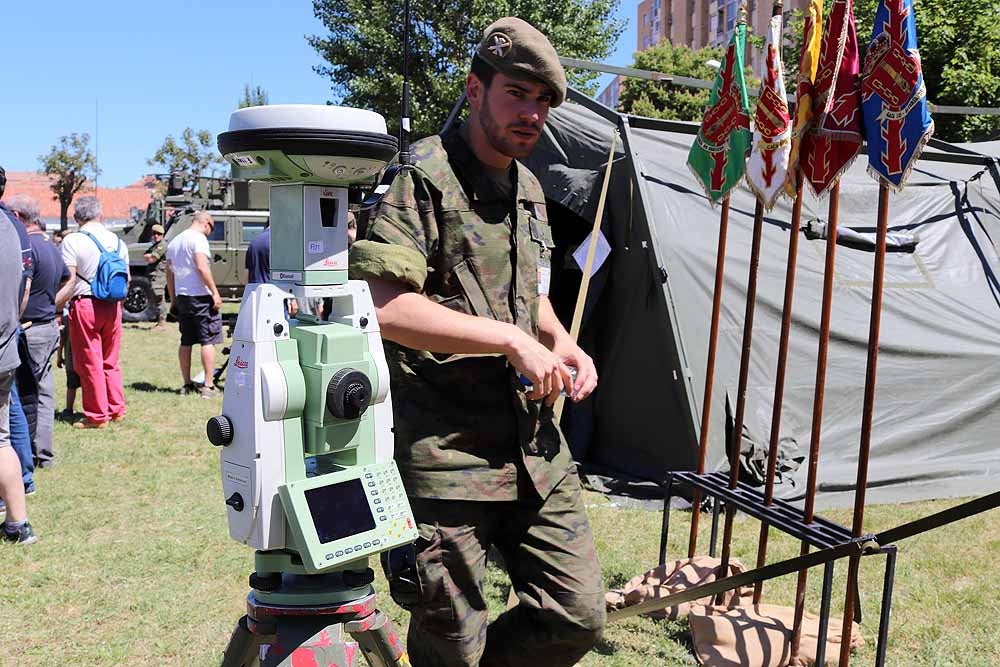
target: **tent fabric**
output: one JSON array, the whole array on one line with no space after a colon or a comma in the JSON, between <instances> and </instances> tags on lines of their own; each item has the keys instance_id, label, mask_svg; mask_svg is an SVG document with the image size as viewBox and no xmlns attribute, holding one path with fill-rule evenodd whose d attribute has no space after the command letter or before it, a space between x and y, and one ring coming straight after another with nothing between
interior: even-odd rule
<instances>
[{"instance_id":1,"label":"tent fabric","mask_svg":"<svg viewBox=\"0 0 1000 667\"><path fill-rule=\"evenodd\" d=\"M1000 193L985 166L919 161L904 192L890 196L890 230L914 237L916 244L887 255L867 497L870 503L979 495L1000 489L1000 408ZM602 229L613 248L600 291L590 293L584 331L598 365L600 384L588 410L570 412L572 441L579 432L587 447L573 449L580 463L621 477L660 481L667 471L696 468L720 212L705 197L684 162L694 134L623 126ZM819 506L849 506L853 502L865 380L874 254L864 244L838 245L819 467ZM527 165L539 176L548 197L589 221L593 219L615 118L570 102L551 112L544 135ZM782 200L765 216L745 425L754 440L768 443L792 201ZM732 193L707 469L725 469L725 395L736 396L754 206L753 194L742 185ZM781 435L809 451L826 240L803 237L799 246ZM875 230L878 189L861 158L843 175L838 227L869 237ZM802 499L808 467L803 466L775 491L787 499ZM805 194L802 224L826 222L829 204ZM976 143L962 147L980 153Z\"/></svg>"}]
</instances>

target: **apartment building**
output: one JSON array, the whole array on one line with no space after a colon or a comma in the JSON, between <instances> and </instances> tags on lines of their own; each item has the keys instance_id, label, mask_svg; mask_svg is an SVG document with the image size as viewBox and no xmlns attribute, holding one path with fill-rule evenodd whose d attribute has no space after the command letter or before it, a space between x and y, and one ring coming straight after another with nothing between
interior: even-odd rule
<instances>
[{"instance_id":1,"label":"apartment building","mask_svg":"<svg viewBox=\"0 0 1000 667\"><path fill-rule=\"evenodd\" d=\"M674 45L684 45L694 49L710 46L722 46L726 44L737 21L740 5L740 0L640 0L636 9L637 35L636 51L643 51L665 40ZM754 33L762 35L772 14L772 2L765 0L747 0L748 24ZM597 98L617 101L622 78L616 77ZM794 9L804 10L810 0L785 0L783 8L787 20ZM759 55L754 49L748 49L748 64L757 70Z\"/></svg>"}]
</instances>

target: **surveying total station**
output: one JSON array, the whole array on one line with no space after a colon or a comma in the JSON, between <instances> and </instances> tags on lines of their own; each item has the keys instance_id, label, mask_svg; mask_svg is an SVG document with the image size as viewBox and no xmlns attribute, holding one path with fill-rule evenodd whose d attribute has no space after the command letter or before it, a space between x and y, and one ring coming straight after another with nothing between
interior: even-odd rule
<instances>
[{"instance_id":1,"label":"surveying total station","mask_svg":"<svg viewBox=\"0 0 1000 667\"><path fill-rule=\"evenodd\" d=\"M392 414L388 372L371 294L365 282L347 280L348 206L361 204L397 151L397 140L388 134L382 115L358 109L313 105L276 105L241 109L231 114L229 130L218 137L219 150L233 166L233 176L270 182L271 283L246 286L234 332L222 413L207 423L208 440L221 448L222 483L231 538L256 549L247 614L239 623L226 651L223 666L357 665L361 654L373 665L409 665L402 645L388 619L376 609L369 557L413 542L418 534L393 456ZM333 303L327 322L304 312L289 318L286 308L292 298L299 304L321 298Z\"/></svg>"}]
</instances>

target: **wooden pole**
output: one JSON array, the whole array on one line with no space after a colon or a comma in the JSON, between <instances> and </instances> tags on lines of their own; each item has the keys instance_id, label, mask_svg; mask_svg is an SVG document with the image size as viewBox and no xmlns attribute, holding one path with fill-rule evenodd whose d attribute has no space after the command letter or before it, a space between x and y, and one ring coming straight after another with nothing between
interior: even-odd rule
<instances>
[{"instance_id":1,"label":"wooden pole","mask_svg":"<svg viewBox=\"0 0 1000 667\"><path fill-rule=\"evenodd\" d=\"M745 310L740 367L734 424L732 432L732 440L729 444L729 489L736 488L739 476L739 458L742 435L752 342L752 333L755 310L757 285L764 211L763 205L758 198L755 210ZM727 502L724 528L721 561L719 577L728 576L728 572L735 506Z\"/></svg>"},{"instance_id":2,"label":"wooden pole","mask_svg":"<svg viewBox=\"0 0 1000 667\"><path fill-rule=\"evenodd\" d=\"M619 131L617 127L612 134L608 157L604 173L601 192L589 241L585 264L569 333L575 343L578 339L596 253L597 244L600 233L605 207L606 199L614 158L614 154L619 135ZM561 419L564 404L565 394L559 396L554 406L554 422L558 425Z\"/></svg>"},{"instance_id":3,"label":"wooden pole","mask_svg":"<svg viewBox=\"0 0 1000 667\"><path fill-rule=\"evenodd\" d=\"M862 535L870 450L881 316L888 221L889 197L889 188L882 180L879 192L878 219L872 293L866 380L852 527L852 535L856 538ZM844 607L844 614L839 663L840 667L849 667L850 645L855 598L854 594L859 570L860 555L852 554L849 560L849 568Z\"/></svg>"},{"instance_id":4,"label":"wooden pole","mask_svg":"<svg viewBox=\"0 0 1000 667\"><path fill-rule=\"evenodd\" d=\"M798 179L790 226L790 234L786 267L785 287L775 381L766 478L765 483L764 504L769 507L773 502L784 388L791 323L798 243L800 230L803 188L803 179L800 173ZM765 565L770 525L763 521L761 525L758 545L757 568ZM755 586L753 600L754 604L760 604L763 582L758 582Z\"/></svg>"},{"instance_id":5,"label":"wooden pole","mask_svg":"<svg viewBox=\"0 0 1000 667\"><path fill-rule=\"evenodd\" d=\"M830 335L833 286L834 282L837 230L839 215L839 195L840 185L838 180L830 194L826 235L827 241L820 328L816 370L807 482L804 510L804 521L807 525L813 522L815 515L815 498L818 481L818 462L821 438L829 339ZM798 575L795 599L795 609L791 647L791 657L797 657L800 646L802 623L804 612L808 570L801 570ZM811 548L807 542L802 542L800 549L801 556L807 554Z\"/></svg>"},{"instance_id":6,"label":"wooden pole","mask_svg":"<svg viewBox=\"0 0 1000 667\"><path fill-rule=\"evenodd\" d=\"M725 254L730 204L730 198L728 193L723 200L720 220L713 302L709 337L699 443L699 454L697 471L699 475L704 473L706 463L714 373L723 287ZM691 526L689 540L688 557L692 558L696 555L701 496L700 491L696 488L693 493Z\"/></svg>"}]
</instances>

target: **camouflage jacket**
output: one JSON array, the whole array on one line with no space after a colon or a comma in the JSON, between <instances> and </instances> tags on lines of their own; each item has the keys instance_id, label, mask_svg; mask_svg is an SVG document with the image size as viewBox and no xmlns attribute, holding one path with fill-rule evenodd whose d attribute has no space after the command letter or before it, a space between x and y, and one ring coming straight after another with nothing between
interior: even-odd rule
<instances>
[{"instance_id":1,"label":"camouflage jacket","mask_svg":"<svg viewBox=\"0 0 1000 667\"><path fill-rule=\"evenodd\" d=\"M156 261L148 266L152 270L165 271L166 265L163 261L168 245L165 239L151 245L144 254L153 255Z\"/></svg>"},{"instance_id":2,"label":"camouflage jacket","mask_svg":"<svg viewBox=\"0 0 1000 667\"><path fill-rule=\"evenodd\" d=\"M413 146L416 168L398 177L372 220L360 220L359 241L351 248L350 277L401 281L445 307L467 314L513 323L528 334L538 336L539 295L546 294L553 243L541 188L536 178L520 163L512 165L513 197L500 191L457 131L421 140ZM395 430L396 458L409 494L416 497L476 500L512 500L535 491L544 499L572 467L568 449L553 419L551 408L529 400L504 356L442 355L411 349L387 341L385 348L391 372Z\"/></svg>"}]
</instances>

